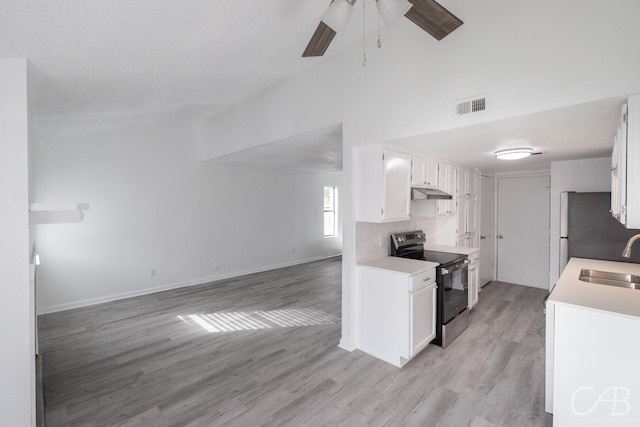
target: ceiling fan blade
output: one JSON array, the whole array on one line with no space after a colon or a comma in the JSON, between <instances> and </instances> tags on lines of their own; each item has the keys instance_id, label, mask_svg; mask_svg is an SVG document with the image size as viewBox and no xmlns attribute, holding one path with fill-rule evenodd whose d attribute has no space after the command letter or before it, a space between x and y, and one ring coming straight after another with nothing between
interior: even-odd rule
<instances>
[{"instance_id":1,"label":"ceiling fan blade","mask_svg":"<svg viewBox=\"0 0 640 427\"><path fill-rule=\"evenodd\" d=\"M463 21L458 18L437 2L433 0L409 0L413 5L405 15L411 21L438 40L441 40L463 24Z\"/></svg>"},{"instance_id":2,"label":"ceiling fan blade","mask_svg":"<svg viewBox=\"0 0 640 427\"><path fill-rule=\"evenodd\" d=\"M321 20L318 26L301 57L312 57L323 56L336 34L336 31L335 31L322 21Z\"/></svg>"},{"instance_id":3,"label":"ceiling fan blade","mask_svg":"<svg viewBox=\"0 0 640 427\"><path fill-rule=\"evenodd\" d=\"M328 47L337 33L342 32L345 28L351 15L356 0L332 0L328 8L321 18L321 21L302 55L303 57L316 56L323 56Z\"/></svg>"}]
</instances>

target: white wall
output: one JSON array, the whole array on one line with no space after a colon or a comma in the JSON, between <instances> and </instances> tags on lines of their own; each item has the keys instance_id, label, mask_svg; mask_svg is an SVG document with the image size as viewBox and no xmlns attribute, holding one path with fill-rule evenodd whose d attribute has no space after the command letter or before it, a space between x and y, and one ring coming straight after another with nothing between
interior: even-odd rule
<instances>
[{"instance_id":1,"label":"white wall","mask_svg":"<svg viewBox=\"0 0 640 427\"><path fill-rule=\"evenodd\" d=\"M35 399L35 347L32 287L30 283L29 261L30 245L28 204L29 204L27 69L27 60L0 58L0 255L0 340L2 347L0 354L0 426L31 426L35 421L34 403Z\"/></svg>"},{"instance_id":2,"label":"white wall","mask_svg":"<svg viewBox=\"0 0 640 427\"><path fill-rule=\"evenodd\" d=\"M438 42L407 20L402 20L389 32L383 31L383 48L375 48L375 37L368 37L367 66L362 66L362 44L341 53L326 57L306 71L282 82L233 109L205 121L204 157L213 157L343 121L346 142L351 145L385 141L553 109L640 91L637 71L640 67L640 57L629 54L627 41L640 39L640 28L635 24L640 12L640 3L636 0L618 0L613 4L596 0L481 2L450 0L446 5L466 22L455 32ZM452 112L454 100L485 93L489 99L486 113L458 120Z\"/></svg>"},{"instance_id":3,"label":"white wall","mask_svg":"<svg viewBox=\"0 0 640 427\"><path fill-rule=\"evenodd\" d=\"M356 262L361 262L386 256L389 252L390 242L389 235L392 233L403 232L413 230L423 230L428 244L438 244L436 231L437 221L435 217L429 218L422 218L412 215L412 219L408 221L404 221L385 223L356 222L355 226L356 234ZM424 201L416 203L426 203Z\"/></svg>"},{"instance_id":4,"label":"white wall","mask_svg":"<svg viewBox=\"0 0 640 427\"><path fill-rule=\"evenodd\" d=\"M375 49L375 37L369 37L366 67L362 67L362 51L359 45L342 53L324 58L319 64L234 108L205 122L202 155L207 158L340 122L343 126L345 204L344 257L343 278L343 347L349 348L354 336L353 298L356 237L350 197L352 168L350 148L359 145L391 140L487 121L544 111L606 98L640 92L640 80L636 77L640 64L640 56L629 53L630 42L640 39L640 26L636 25L640 10L640 2L633 0L618 0L612 3L593 0L482 2L451 0L445 5L465 21L463 26L438 43L406 20L384 35L383 49ZM479 94L487 94L488 112L463 120L456 120L452 111L454 100ZM242 125L251 122L251 130ZM224 135L223 141L214 135Z\"/></svg>"},{"instance_id":5,"label":"white wall","mask_svg":"<svg viewBox=\"0 0 640 427\"><path fill-rule=\"evenodd\" d=\"M551 162L550 212L550 275L549 290L553 287L559 277L559 249L560 227L560 193L566 191L589 192L611 191L611 157L593 159Z\"/></svg>"},{"instance_id":6,"label":"white wall","mask_svg":"<svg viewBox=\"0 0 640 427\"><path fill-rule=\"evenodd\" d=\"M38 273L38 312L49 312L206 281L337 254L341 253L341 237L323 239L323 185L341 186L341 176L256 168L198 160L197 127L192 123L172 123L163 126L98 136L86 140L42 141L35 146L35 202L87 202L91 205L82 223L36 225L36 235L41 264Z\"/></svg>"}]
</instances>

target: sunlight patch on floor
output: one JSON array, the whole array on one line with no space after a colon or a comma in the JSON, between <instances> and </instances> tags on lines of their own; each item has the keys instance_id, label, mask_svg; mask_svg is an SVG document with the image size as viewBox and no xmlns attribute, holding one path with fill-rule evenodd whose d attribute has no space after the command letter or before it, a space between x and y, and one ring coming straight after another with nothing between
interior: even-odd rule
<instances>
[{"instance_id":1,"label":"sunlight patch on floor","mask_svg":"<svg viewBox=\"0 0 640 427\"><path fill-rule=\"evenodd\" d=\"M264 311L244 312L224 312L197 314L181 315L176 317L187 324L199 327L210 333L270 329L278 327L296 327L322 325L330 325L339 323L340 319L335 316L330 315L319 310L308 308L301 309L288 309Z\"/></svg>"}]
</instances>

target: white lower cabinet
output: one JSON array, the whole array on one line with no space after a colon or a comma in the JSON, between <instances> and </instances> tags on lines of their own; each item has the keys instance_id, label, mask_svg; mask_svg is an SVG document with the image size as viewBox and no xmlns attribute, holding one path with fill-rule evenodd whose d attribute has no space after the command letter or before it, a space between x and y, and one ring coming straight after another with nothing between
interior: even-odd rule
<instances>
[{"instance_id":1,"label":"white lower cabinet","mask_svg":"<svg viewBox=\"0 0 640 427\"><path fill-rule=\"evenodd\" d=\"M551 327L552 335L547 338L547 364L551 361L551 370L547 372L546 411L552 413L554 426L640 426L640 376L638 372L638 360L640 356L640 347L636 341L640 333L640 319L636 317L568 304L550 302L547 306L547 327Z\"/></svg>"},{"instance_id":2,"label":"white lower cabinet","mask_svg":"<svg viewBox=\"0 0 640 427\"><path fill-rule=\"evenodd\" d=\"M410 352L409 356L412 357L429 344L429 342L435 338L435 319L436 288L433 286L429 286L409 294L410 304Z\"/></svg>"},{"instance_id":3,"label":"white lower cabinet","mask_svg":"<svg viewBox=\"0 0 640 427\"><path fill-rule=\"evenodd\" d=\"M401 272L360 265L356 267L357 277L358 311L357 334L357 347L364 352L396 366L401 367L430 343L435 336L436 292L436 271L432 269L413 275Z\"/></svg>"},{"instance_id":4,"label":"white lower cabinet","mask_svg":"<svg viewBox=\"0 0 640 427\"><path fill-rule=\"evenodd\" d=\"M469 301L469 308L473 308L478 302L479 288L479 251L475 251L469 255L469 259L470 263L468 269L468 279Z\"/></svg>"}]
</instances>

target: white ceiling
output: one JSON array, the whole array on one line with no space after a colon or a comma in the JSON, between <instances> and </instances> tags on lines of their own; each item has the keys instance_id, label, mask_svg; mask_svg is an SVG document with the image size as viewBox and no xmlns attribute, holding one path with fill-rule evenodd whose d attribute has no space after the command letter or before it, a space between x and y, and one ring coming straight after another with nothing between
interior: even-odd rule
<instances>
[{"instance_id":1,"label":"white ceiling","mask_svg":"<svg viewBox=\"0 0 640 427\"><path fill-rule=\"evenodd\" d=\"M214 114L250 97L270 85L322 60L318 58L301 58L302 53L329 2L325 0L271 0L267 2L234 0L192 0L170 1L146 0L74 0L40 1L0 0L0 57L26 57L30 62L29 77L33 135L36 140L82 136L139 126L161 121L170 116L194 117ZM335 40L328 52L328 57L359 39L362 14L354 13L347 32Z\"/></svg>"},{"instance_id":2,"label":"white ceiling","mask_svg":"<svg viewBox=\"0 0 640 427\"><path fill-rule=\"evenodd\" d=\"M242 164L252 166L289 169L308 172L342 174L342 125L335 125L277 141L216 158L217 161Z\"/></svg>"},{"instance_id":3,"label":"white ceiling","mask_svg":"<svg viewBox=\"0 0 640 427\"><path fill-rule=\"evenodd\" d=\"M319 62L324 58L302 58L301 54L330 0L272 0L268 2L231 0L183 0L178 2L151 0L78 0L36 1L0 0L0 57L25 57L29 60L30 104L33 136L36 142L79 137L149 125L167 120L189 120L212 115L248 98L272 84ZM496 171L547 167L550 160L604 156L610 148L620 100L615 99L549 112L463 128L399 141L403 145L444 159ZM331 127L230 156L226 160L273 167L320 169L334 173L342 167L336 156L341 150L337 128ZM361 5L366 4L366 28L376 29L377 17L372 1L359 1L345 34L336 37L325 57L361 41L363 16ZM518 162L500 164L491 155L498 146L530 145L546 154ZM455 13L455 1L441 0L443 4ZM290 162L276 161L278 157L286 158ZM466 22L474 16L464 16ZM329 147L321 146L330 140Z\"/></svg>"},{"instance_id":4,"label":"white ceiling","mask_svg":"<svg viewBox=\"0 0 640 427\"><path fill-rule=\"evenodd\" d=\"M393 143L437 158L472 167L477 167L487 172L494 173L548 169L551 161L592 158L610 156L624 98L618 97L522 116L408 138ZM529 147L542 154L515 161L497 160L494 154L496 150L520 147Z\"/></svg>"}]
</instances>

